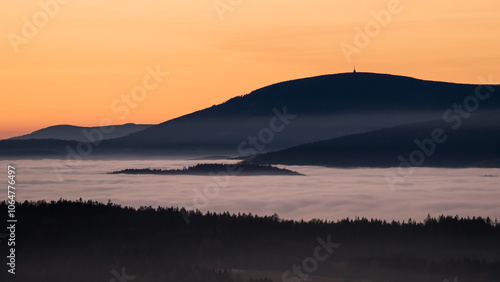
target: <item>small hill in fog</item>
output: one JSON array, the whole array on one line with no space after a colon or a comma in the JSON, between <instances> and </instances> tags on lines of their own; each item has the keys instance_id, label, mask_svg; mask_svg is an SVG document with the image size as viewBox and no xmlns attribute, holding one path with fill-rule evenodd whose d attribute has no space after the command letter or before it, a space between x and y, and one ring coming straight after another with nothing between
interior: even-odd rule
<instances>
[{"instance_id":1,"label":"small hill in fog","mask_svg":"<svg viewBox=\"0 0 500 282\"><path fill-rule=\"evenodd\" d=\"M204 176L217 175L220 173L224 173L224 175L241 176L268 175L289 175L293 176L304 175L294 171L269 165L259 165L247 163L230 164L206 163L204 164L198 164L193 166L185 167L182 169L153 169L149 168L137 169L125 169L108 173L111 174L144 174L167 175L206 175Z\"/></svg>"}]
</instances>

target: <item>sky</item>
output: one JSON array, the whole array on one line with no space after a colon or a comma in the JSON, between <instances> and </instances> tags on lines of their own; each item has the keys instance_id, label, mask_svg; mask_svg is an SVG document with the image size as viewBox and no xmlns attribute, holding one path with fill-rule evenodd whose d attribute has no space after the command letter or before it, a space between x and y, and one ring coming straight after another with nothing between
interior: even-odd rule
<instances>
[{"instance_id":1,"label":"sky","mask_svg":"<svg viewBox=\"0 0 500 282\"><path fill-rule=\"evenodd\" d=\"M500 2L496 0L461 1L451 0L357 0L349 1L327 0L119 0L15 0L0 3L0 91L2 98L0 113L0 139L28 133L44 127L60 124L87 126L130 123L158 123L217 104L267 85L291 79L352 71L354 64L358 71L396 74L431 80L465 83L481 83L479 77L490 77L490 83L500 83L500 39L498 35Z\"/></svg>"}]
</instances>

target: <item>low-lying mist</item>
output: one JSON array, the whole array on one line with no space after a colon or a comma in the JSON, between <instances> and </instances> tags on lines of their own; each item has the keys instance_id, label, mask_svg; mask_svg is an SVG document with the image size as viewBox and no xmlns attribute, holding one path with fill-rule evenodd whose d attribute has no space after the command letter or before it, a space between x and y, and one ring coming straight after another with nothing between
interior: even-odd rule
<instances>
[{"instance_id":1,"label":"low-lying mist","mask_svg":"<svg viewBox=\"0 0 500 282\"><path fill-rule=\"evenodd\" d=\"M392 191L385 178L385 173L391 169L375 168L341 169L299 166L286 166L307 176L238 176L213 178L209 176L120 175L110 175L104 173L127 168L147 168L174 169L202 162L197 160L113 161L82 161L79 166L68 167L68 171L58 171L61 181L52 166L57 160L19 160L8 162L2 161L2 165L10 164L16 166L17 196L19 201L29 200L90 199L105 202L109 199L118 204L137 207L142 206L170 206L219 212L228 211L232 213L242 212L263 215L271 215L276 213L282 218L299 220L316 218L333 220L356 216L392 220L422 220L429 214L434 216L441 215L478 216L496 218L500 213L498 202L500 197L499 182L500 169L485 169L481 168L455 169L418 168ZM218 182L220 189L213 189Z\"/></svg>"}]
</instances>

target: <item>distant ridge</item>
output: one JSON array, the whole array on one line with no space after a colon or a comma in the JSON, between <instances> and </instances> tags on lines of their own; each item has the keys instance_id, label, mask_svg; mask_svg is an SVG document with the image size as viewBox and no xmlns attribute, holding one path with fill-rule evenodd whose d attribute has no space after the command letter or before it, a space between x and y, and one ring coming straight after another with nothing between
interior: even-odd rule
<instances>
[{"instance_id":1,"label":"distant ridge","mask_svg":"<svg viewBox=\"0 0 500 282\"><path fill-rule=\"evenodd\" d=\"M10 138L10 140L46 139L70 140L75 141L88 141L88 137L83 133L85 129L88 133L94 129L101 130L103 127L85 127L69 125L55 125L57 126L52 126L41 129L28 134L16 137ZM148 128L153 125L147 124L140 124L129 123L121 125L112 125L114 128L111 133L103 134L103 139L111 139L125 136Z\"/></svg>"}]
</instances>

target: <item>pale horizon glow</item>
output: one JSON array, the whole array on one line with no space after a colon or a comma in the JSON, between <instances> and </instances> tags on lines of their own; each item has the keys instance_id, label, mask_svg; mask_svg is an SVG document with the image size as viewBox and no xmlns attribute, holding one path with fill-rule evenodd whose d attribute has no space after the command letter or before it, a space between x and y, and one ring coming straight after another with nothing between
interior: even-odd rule
<instances>
[{"instance_id":1,"label":"pale horizon glow","mask_svg":"<svg viewBox=\"0 0 500 282\"><path fill-rule=\"evenodd\" d=\"M373 19L371 12L386 9L390 0L335 1L328 0L244 1L225 14L222 22L213 6L214 0L188 1L124 1L71 0L59 9L28 43L20 45L16 54L9 40L9 33L21 34L23 16L30 19L42 9L36 0L2 2L0 12L2 18L0 52L0 90L3 100L0 116L0 139L26 134L44 127L61 124L97 127L102 119L109 119L113 124L136 123L155 124L217 104L267 85L292 79L352 71L354 64L358 71L395 74L430 80L479 84L479 77L492 76L492 83L500 83L500 40L498 36L500 2L488 0L469 2L423 0L419 1L400 0L402 12L392 15L390 23L348 62L339 47L342 42L353 44L356 27L362 28ZM112 102L142 83L146 67L158 65L171 74L123 119L111 109Z\"/></svg>"}]
</instances>

